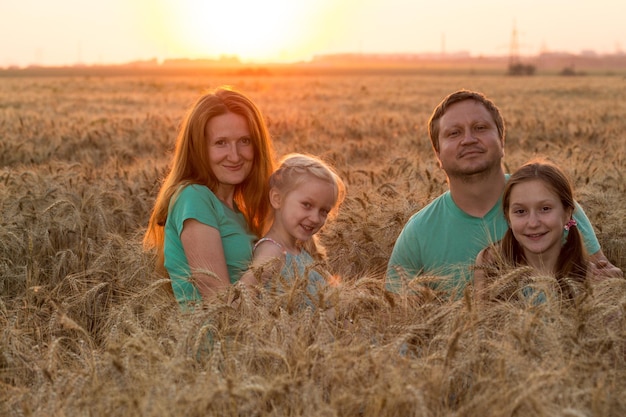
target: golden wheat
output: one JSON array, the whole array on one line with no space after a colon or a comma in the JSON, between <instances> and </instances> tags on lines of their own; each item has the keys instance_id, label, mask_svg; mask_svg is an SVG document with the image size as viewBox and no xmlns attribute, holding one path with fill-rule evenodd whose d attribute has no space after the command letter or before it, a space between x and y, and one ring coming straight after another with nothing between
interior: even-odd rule
<instances>
[{"instance_id":1,"label":"golden wheat","mask_svg":"<svg viewBox=\"0 0 626 417\"><path fill-rule=\"evenodd\" d=\"M626 269L626 211L623 207L626 120L623 107L626 85L619 77L561 77L447 76L394 74L383 77L358 73L351 75L268 76L114 77L4 78L0 84L0 288L0 412L4 415L88 415L291 416L587 415L626 416L626 279L608 279L581 290L575 302L563 303L551 293L555 283L546 277L521 278L524 271L513 271L488 287L492 301L487 308L475 306L470 288L453 301L427 284L442 279L433 275L404 283L415 295L391 295L384 290L383 274L396 237L410 216L446 189L444 173L438 168L426 132L426 121L438 100L459 87L483 91L503 109L508 128L505 165L511 171L538 152L559 162L574 179L578 198L595 226L603 250L617 266ZM319 154L336 166L348 186L348 195L337 216L320 232L336 282L307 302L302 279L288 291L260 290L261 301L239 285L209 307L182 314L172 296L168 280L153 272L154 254L144 252L140 242L161 180L166 173L179 121L198 93L225 83L251 95L266 115L278 154L296 151ZM521 286L528 284L549 295L544 303L533 303L519 296ZM240 302L234 308L226 302L236 296Z\"/></svg>"}]
</instances>

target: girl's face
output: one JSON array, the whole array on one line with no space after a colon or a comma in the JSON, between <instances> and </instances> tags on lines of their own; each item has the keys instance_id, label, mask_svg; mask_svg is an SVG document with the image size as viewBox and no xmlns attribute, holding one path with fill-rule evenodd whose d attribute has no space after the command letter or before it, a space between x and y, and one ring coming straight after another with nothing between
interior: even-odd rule
<instances>
[{"instance_id":1,"label":"girl's face","mask_svg":"<svg viewBox=\"0 0 626 417\"><path fill-rule=\"evenodd\" d=\"M297 240L306 241L321 229L336 201L334 185L313 176L307 176L307 179L284 195L274 188L270 192L270 199L275 210L274 228L280 230L283 237L293 243Z\"/></svg>"},{"instance_id":2,"label":"girl's face","mask_svg":"<svg viewBox=\"0 0 626 417\"><path fill-rule=\"evenodd\" d=\"M206 128L206 133L209 143L209 159L210 165L219 183L219 187L215 192L218 197L224 197L237 185L242 183L248 176L252 169L254 154L254 147L247 121L243 116L232 113L228 113L210 118Z\"/></svg>"},{"instance_id":3,"label":"girl's face","mask_svg":"<svg viewBox=\"0 0 626 417\"><path fill-rule=\"evenodd\" d=\"M534 260L539 260L546 264L555 264L561 249L564 226L572 216L572 209L564 207L558 195L541 180L535 179L523 182L513 186L510 193L510 203L508 213L510 227L515 238L523 248L526 258L532 266Z\"/></svg>"}]
</instances>

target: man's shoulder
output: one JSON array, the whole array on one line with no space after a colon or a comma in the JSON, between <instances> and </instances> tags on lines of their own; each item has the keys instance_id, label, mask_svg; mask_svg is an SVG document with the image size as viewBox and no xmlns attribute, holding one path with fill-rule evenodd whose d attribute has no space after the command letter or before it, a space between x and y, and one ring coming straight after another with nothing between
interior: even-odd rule
<instances>
[{"instance_id":1,"label":"man's shoulder","mask_svg":"<svg viewBox=\"0 0 626 417\"><path fill-rule=\"evenodd\" d=\"M409 222L419 222L423 221L423 219L432 217L433 216L437 216L443 213L447 210L447 201L450 197L450 193L451 192L447 191L437 197L415 213L410 217Z\"/></svg>"}]
</instances>

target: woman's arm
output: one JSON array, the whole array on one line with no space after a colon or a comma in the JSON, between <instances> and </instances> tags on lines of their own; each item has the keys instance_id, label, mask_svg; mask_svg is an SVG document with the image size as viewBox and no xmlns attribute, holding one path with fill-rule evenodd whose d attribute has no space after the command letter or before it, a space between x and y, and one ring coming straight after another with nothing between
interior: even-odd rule
<instances>
[{"instance_id":1,"label":"woman's arm","mask_svg":"<svg viewBox=\"0 0 626 417\"><path fill-rule=\"evenodd\" d=\"M184 222L180 238L186 256L188 261L193 281L205 301L211 299L218 293L226 289L230 286L230 281L224 251L220 234L218 230L194 219L187 219Z\"/></svg>"}]
</instances>

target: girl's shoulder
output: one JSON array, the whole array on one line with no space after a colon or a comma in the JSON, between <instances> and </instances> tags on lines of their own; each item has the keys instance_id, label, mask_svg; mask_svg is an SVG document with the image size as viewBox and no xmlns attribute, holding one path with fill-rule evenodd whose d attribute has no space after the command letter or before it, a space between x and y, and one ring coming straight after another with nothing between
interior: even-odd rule
<instances>
[{"instance_id":1,"label":"girl's shoulder","mask_svg":"<svg viewBox=\"0 0 626 417\"><path fill-rule=\"evenodd\" d=\"M497 251L498 251L497 247L493 245L489 245L481 250L478 254L476 260L476 264L481 265L487 264L491 264L495 262L497 258Z\"/></svg>"},{"instance_id":2,"label":"girl's shoulder","mask_svg":"<svg viewBox=\"0 0 626 417\"><path fill-rule=\"evenodd\" d=\"M284 258L286 252L281 244L274 240L265 236L256 242L253 248L253 258L256 260L260 259L277 258Z\"/></svg>"},{"instance_id":3,"label":"girl's shoulder","mask_svg":"<svg viewBox=\"0 0 626 417\"><path fill-rule=\"evenodd\" d=\"M281 268L285 261L285 252L279 243L270 238L262 238L254 244L253 253L253 257L251 265L250 264L251 269L258 268L271 268L269 269L278 268L277 271Z\"/></svg>"},{"instance_id":4,"label":"girl's shoulder","mask_svg":"<svg viewBox=\"0 0 626 417\"><path fill-rule=\"evenodd\" d=\"M284 253L284 249L281 244L274 240L274 239L267 237L263 237L256 242L254 246L253 251L257 251L255 250L264 243L268 243L265 246L273 245L274 247L279 248Z\"/></svg>"}]
</instances>

